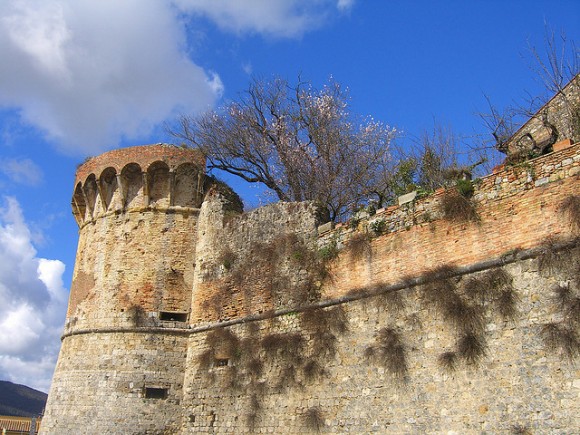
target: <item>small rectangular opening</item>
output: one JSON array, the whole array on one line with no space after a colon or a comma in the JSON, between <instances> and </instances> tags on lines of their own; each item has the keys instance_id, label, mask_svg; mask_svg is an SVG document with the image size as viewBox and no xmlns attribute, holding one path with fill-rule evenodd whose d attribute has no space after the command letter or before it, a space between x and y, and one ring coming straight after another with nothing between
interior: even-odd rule
<instances>
[{"instance_id":1,"label":"small rectangular opening","mask_svg":"<svg viewBox=\"0 0 580 435\"><path fill-rule=\"evenodd\" d=\"M145 387L145 398L154 399L165 399L167 398L168 390L167 388L147 387Z\"/></svg>"},{"instance_id":2,"label":"small rectangular opening","mask_svg":"<svg viewBox=\"0 0 580 435\"><path fill-rule=\"evenodd\" d=\"M221 367L228 366L229 360L230 359L224 358L216 358L214 365L217 367Z\"/></svg>"},{"instance_id":3,"label":"small rectangular opening","mask_svg":"<svg viewBox=\"0 0 580 435\"><path fill-rule=\"evenodd\" d=\"M159 319L162 321L167 321L186 322L187 320L188 314L185 312L172 312L163 311L159 312Z\"/></svg>"}]
</instances>

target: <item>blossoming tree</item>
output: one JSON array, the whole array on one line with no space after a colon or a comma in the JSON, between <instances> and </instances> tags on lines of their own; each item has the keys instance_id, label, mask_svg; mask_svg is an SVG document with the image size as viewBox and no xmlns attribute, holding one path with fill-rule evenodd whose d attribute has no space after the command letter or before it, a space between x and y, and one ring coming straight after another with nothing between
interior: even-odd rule
<instances>
[{"instance_id":1,"label":"blossoming tree","mask_svg":"<svg viewBox=\"0 0 580 435\"><path fill-rule=\"evenodd\" d=\"M249 182L261 183L271 190L281 201L316 201L328 211L328 219L337 220L362 203L366 203L376 187L379 172L388 167L389 145L395 136L396 130L369 117L364 118L350 112L348 92L332 79L320 91L300 79L295 86L285 80L278 78L271 81L254 80L238 101L233 101L216 111L211 111L198 116L181 116L180 128L172 133L187 144L199 148L206 157L209 169L218 169L236 175Z\"/></svg>"}]
</instances>

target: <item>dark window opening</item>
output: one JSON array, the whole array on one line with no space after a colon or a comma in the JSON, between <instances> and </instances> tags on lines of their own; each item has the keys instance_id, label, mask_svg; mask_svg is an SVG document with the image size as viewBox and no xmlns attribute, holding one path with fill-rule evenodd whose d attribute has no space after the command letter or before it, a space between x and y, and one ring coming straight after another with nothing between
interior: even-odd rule
<instances>
[{"instance_id":1,"label":"dark window opening","mask_svg":"<svg viewBox=\"0 0 580 435\"><path fill-rule=\"evenodd\" d=\"M221 367L228 366L229 360L230 359L223 358L219 358L215 360L215 366L217 367Z\"/></svg>"},{"instance_id":2,"label":"dark window opening","mask_svg":"<svg viewBox=\"0 0 580 435\"><path fill-rule=\"evenodd\" d=\"M156 399L167 399L168 389L166 388L145 387L145 398Z\"/></svg>"},{"instance_id":3,"label":"dark window opening","mask_svg":"<svg viewBox=\"0 0 580 435\"><path fill-rule=\"evenodd\" d=\"M161 311L159 314L159 319L162 321L169 321L186 322L188 317L187 313L183 312L169 312Z\"/></svg>"}]
</instances>

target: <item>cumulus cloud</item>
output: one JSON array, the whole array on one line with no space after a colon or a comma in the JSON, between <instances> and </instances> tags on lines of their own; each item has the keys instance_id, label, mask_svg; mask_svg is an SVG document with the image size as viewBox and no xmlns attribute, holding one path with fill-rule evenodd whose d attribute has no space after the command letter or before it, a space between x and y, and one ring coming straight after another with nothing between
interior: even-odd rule
<instances>
[{"instance_id":1,"label":"cumulus cloud","mask_svg":"<svg viewBox=\"0 0 580 435\"><path fill-rule=\"evenodd\" d=\"M193 63L186 55L184 30L179 24L176 11L164 0L126 0L122 1L108 0L5 0L0 3L0 68L0 105L19 108L25 121L37 127L66 150L81 153L89 153L115 146L122 137L133 138L148 134L153 127L179 112L197 112L212 106L223 88L219 77Z\"/></svg>"},{"instance_id":2,"label":"cumulus cloud","mask_svg":"<svg viewBox=\"0 0 580 435\"><path fill-rule=\"evenodd\" d=\"M39 166L35 164L32 160L24 158L25 159L0 159L0 172L7 176L11 180L16 183L32 186L35 186L41 183L43 176L42 171Z\"/></svg>"},{"instance_id":3,"label":"cumulus cloud","mask_svg":"<svg viewBox=\"0 0 580 435\"><path fill-rule=\"evenodd\" d=\"M0 207L0 293L0 379L6 380L27 385L44 391L48 390L60 346L60 336L64 322L68 293L63 285L62 276L66 267L61 261L39 258L31 241L31 233L25 221L18 203L14 198L3 198L4 203Z\"/></svg>"},{"instance_id":4,"label":"cumulus cloud","mask_svg":"<svg viewBox=\"0 0 580 435\"><path fill-rule=\"evenodd\" d=\"M0 106L18 108L24 121L34 126L63 149L78 154L91 154L117 145L121 138L135 139L146 136L162 123L180 113L197 113L213 106L224 90L219 75L194 63L188 54L185 20L194 31L196 22L191 17L209 19L223 30L238 33L250 32L279 37L296 37L320 26L332 11L343 11L351 7L353 0L222 0L3 0L0 4L0 88Z\"/></svg>"}]
</instances>

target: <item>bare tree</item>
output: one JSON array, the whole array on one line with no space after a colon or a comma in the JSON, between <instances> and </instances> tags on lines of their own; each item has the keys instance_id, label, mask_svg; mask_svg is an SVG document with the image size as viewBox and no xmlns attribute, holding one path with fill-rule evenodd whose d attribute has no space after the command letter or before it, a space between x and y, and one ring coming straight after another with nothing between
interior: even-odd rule
<instances>
[{"instance_id":1,"label":"bare tree","mask_svg":"<svg viewBox=\"0 0 580 435\"><path fill-rule=\"evenodd\" d=\"M494 147L503 153L533 155L542 154L560 138L569 138L576 141L580 140L580 107L578 75L580 71L580 53L573 41L568 40L563 32L558 35L546 24L543 49L539 50L534 46L528 46L531 59L531 68L535 76L540 83L544 92L539 95L529 94L519 102L502 110L493 105L487 95L488 111L479 115L485 125L494 138ZM519 126L530 119L536 120L542 128L540 141L526 133L516 139L516 145L512 143ZM559 106L556 112L546 103L553 97L558 98Z\"/></svg>"},{"instance_id":2,"label":"bare tree","mask_svg":"<svg viewBox=\"0 0 580 435\"><path fill-rule=\"evenodd\" d=\"M230 102L218 111L211 111L199 116L183 116L180 120L180 129L172 133L189 145L199 148L206 157L209 170L217 169L236 175L249 182L263 183L283 201L316 201L327 209L330 219L335 220L347 213L358 203L365 202L379 170L384 167L389 158L389 146L396 130L370 118L362 118L350 112L348 92L332 80L320 90L314 89L310 84L299 79L296 86L278 78L271 81L254 80L247 91L236 101Z\"/></svg>"}]
</instances>

